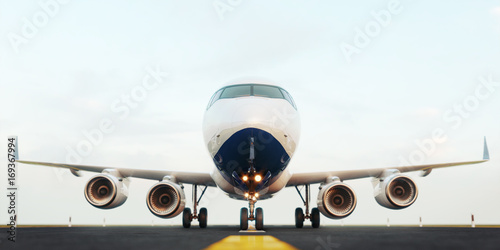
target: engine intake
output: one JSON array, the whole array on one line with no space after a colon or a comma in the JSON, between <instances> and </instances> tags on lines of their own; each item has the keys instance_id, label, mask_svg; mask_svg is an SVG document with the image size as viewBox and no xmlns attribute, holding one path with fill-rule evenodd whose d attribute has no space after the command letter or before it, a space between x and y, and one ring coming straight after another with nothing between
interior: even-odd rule
<instances>
[{"instance_id":1,"label":"engine intake","mask_svg":"<svg viewBox=\"0 0 500 250\"><path fill-rule=\"evenodd\" d=\"M127 200L128 196L128 186L116 177L112 175L106 174L100 174L91 178L87 183L84 191L86 200L92 205L98 208L104 209L108 209L117 207L123 204Z\"/></svg>"},{"instance_id":2,"label":"engine intake","mask_svg":"<svg viewBox=\"0 0 500 250\"><path fill-rule=\"evenodd\" d=\"M185 195L183 190L181 186L175 183L168 181L162 181L153 186L149 191L147 195L147 205L150 211L155 215L162 218L169 218L177 216L178 214L182 212L185 206Z\"/></svg>"},{"instance_id":3,"label":"engine intake","mask_svg":"<svg viewBox=\"0 0 500 250\"><path fill-rule=\"evenodd\" d=\"M379 182L375 188L375 198L378 203L382 206L387 208L396 209L400 209L408 207L414 203L418 195L418 191L417 187L415 183L410 177L402 175L392 175L382 180L384 181Z\"/></svg>"},{"instance_id":4,"label":"engine intake","mask_svg":"<svg viewBox=\"0 0 500 250\"><path fill-rule=\"evenodd\" d=\"M317 201L318 208L322 214L330 218L337 219L343 218L348 216L353 212L355 208L357 203L356 196L353 190L347 185L341 182L334 182L321 186Z\"/></svg>"}]
</instances>

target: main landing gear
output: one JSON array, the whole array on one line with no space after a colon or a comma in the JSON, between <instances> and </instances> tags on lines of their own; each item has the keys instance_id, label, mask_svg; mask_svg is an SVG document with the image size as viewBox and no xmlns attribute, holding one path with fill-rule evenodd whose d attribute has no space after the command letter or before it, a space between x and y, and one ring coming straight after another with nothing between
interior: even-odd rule
<instances>
[{"instance_id":1,"label":"main landing gear","mask_svg":"<svg viewBox=\"0 0 500 250\"><path fill-rule=\"evenodd\" d=\"M298 207L295 211L295 222L296 228L302 228L304 223L304 219L309 219L311 222L313 228L318 228L320 225L320 213L318 208L314 208L312 209L310 214L309 215L309 211L310 189L310 184L306 184L308 185L305 185L305 200L303 197L301 193L301 189L300 191L297 185L295 187L305 206L305 215L302 208Z\"/></svg>"},{"instance_id":2,"label":"main landing gear","mask_svg":"<svg viewBox=\"0 0 500 250\"><path fill-rule=\"evenodd\" d=\"M198 185L194 184L193 187L193 213L191 213L191 209L189 208L185 208L183 212L183 227L188 229L191 225L191 221L195 219L199 220L199 224L200 228L206 228L207 226L207 209L203 207L203 208L200 209L199 214L197 214L197 207L207 188L207 186L205 186L201 194L199 199L197 199L197 195Z\"/></svg>"}]
</instances>

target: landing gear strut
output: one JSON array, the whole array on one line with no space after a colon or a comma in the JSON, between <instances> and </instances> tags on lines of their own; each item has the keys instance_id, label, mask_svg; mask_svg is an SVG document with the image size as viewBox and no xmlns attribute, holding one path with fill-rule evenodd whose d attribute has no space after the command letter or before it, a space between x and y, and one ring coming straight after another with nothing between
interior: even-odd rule
<instances>
[{"instance_id":1,"label":"landing gear strut","mask_svg":"<svg viewBox=\"0 0 500 250\"><path fill-rule=\"evenodd\" d=\"M304 223L304 219L309 219L311 222L313 228L318 228L320 225L320 218L319 209L317 208L313 208L309 214L310 187L308 183L306 186L305 184L305 200L301 193L301 189L300 191L297 185L295 187L299 195L304 203L305 209L305 215L302 208L298 207L295 211L295 222L296 228L302 228Z\"/></svg>"},{"instance_id":2,"label":"landing gear strut","mask_svg":"<svg viewBox=\"0 0 500 250\"><path fill-rule=\"evenodd\" d=\"M183 227L188 229L191 225L191 221L195 219L199 220L199 224L200 228L206 228L207 226L207 209L203 207L203 208L200 209L199 214L197 214L197 207L206 190L209 187L205 186L198 200L197 196L198 186L198 185L194 184L193 187L193 213L191 213L191 209L189 208L185 208L183 212Z\"/></svg>"},{"instance_id":3,"label":"landing gear strut","mask_svg":"<svg viewBox=\"0 0 500 250\"><path fill-rule=\"evenodd\" d=\"M255 221L255 226L257 230L263 230L264 225L263 218L263 209L259 207L260 208L255 209L255 204L259 195L256 191L256 185L262 180L262 176L257 173L254 166L255 154L255 141L254 137L250 137L250 143L249 158L248 160L250 168L249 169L247 175L244 176L243 180L246 184L250 191L244 195L249 200L249 209L243 207L240 212L240 230L248 230L248 220ZM247 213L250 212L250 214Z\"/></svg>"}]
</instances>

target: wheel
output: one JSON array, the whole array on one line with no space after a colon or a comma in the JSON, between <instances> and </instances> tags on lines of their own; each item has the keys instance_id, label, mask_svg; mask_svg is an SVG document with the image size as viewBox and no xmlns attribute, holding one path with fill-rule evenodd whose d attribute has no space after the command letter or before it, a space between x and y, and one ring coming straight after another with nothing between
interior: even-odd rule
<instances>
[{"instance_id":1,"label":"wheel","mask_svg":"<svg viewBox=\"0 0 500 250\"><path fill-rule=\"evenodd\" d=\"M240 230L247 230L248 228L248 209L246 208L241 208L240 215Z\"/></svg>"},{"instance_id":2,"label":"wheel","mask_svg":"<svg viewBox=\"0 0 500 250\"><path fill-rule=\"evenodd\" d=\"M207 226L207 209L205 208L201 208L199 213L198 218L200 228L206 228Z\"/></svg>"},{"instance_id":3,"label":"wheel","mask_svg":"<svg viewBox=\"0 0 500 250\"><path fill-rule=\"evenodd\" d=\"M263 209L259 207L259 208L256 209L256 223L255 223L257 231L258 230L263 230L264 226L263 217Z\"/></svg>"},{"instance_id":4,"label":"wheel","mask_svg":"<svg viewBox=\"0 0 500 250\"><path fill-rule=\"evenodd\" d=\"M313 208L311 211L311 219L312 227L315 228L319 228L320 224L320 213L318 208Z\"/></svg>"},{"instance_id":5,"label":"wheel","mask_svg":"<svg viewBox=\"0 0 500 250\"><path fill-rule=\"evenodd\" d=\"M191 222L191 209L189 208L185 208L183 211L183 227L186 228L190 228Z\"/></svg>"},{"instance_id":6,"label":"wheel","mask_svg":"<svg viewBox=\"0 0 500 250\"><path fill-rule=\"evenodd\" d=\"M304 216L303 209L301 208L296 208L295 213L295 222L296 228L302 228L304 223Z\"/></svg>"}]
</instances>

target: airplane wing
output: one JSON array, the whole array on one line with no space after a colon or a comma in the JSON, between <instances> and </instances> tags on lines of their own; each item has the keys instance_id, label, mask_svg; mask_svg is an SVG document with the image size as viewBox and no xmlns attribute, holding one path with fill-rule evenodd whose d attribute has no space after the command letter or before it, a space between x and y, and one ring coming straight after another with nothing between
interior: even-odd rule
<instances>
[{"instance_id":1,"label":"airplane wing","mask_svg":"<svg viewBox=\"0 0 500 250\"><path fill-rule=\"evenodd\" d=\"M53 163L29 161L17 160L17 162L26 164L47 166L52 167L65 168L70 170L74 175L79 176L78 171L87 171L100 173L106 170L116 170L123 178L131 177L161 181L165 176L171 176L175 178L177 182L189 184L194 184L208 186L216 186L215 182L214 182L209 173L188 172L180 171L152 170L120 168L97 166L80 165L70 164Z\"/></svg>"},{"instance_id":2,"label":"airplane wing","mask_svg":"<svg viewBox=\"0 0 500 250\"><path fill-rule=\"evenodd\" d=\"M341 181L347 180L371 177L379 178L385 171L390 170L399 171L400 173L416 171L423 171L423 176L427 175L434 169L456 166L476 164L485 162L489 160L489 154L486 139L484 139L483 160L462 162L435 164L404 166L384 168L351 170L331 171L317 172L301 173L294 173L286 185L291 186L304 185L324 182L331 177L338 177Z\"/></svg>"}]
</instances>

